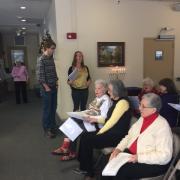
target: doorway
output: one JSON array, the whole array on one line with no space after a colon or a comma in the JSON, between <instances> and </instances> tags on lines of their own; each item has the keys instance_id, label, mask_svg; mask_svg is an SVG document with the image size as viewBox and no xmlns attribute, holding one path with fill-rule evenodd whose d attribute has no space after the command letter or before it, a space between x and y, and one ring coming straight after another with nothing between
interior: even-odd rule
<instances>
[{"instance_id":1,"label":"doorway","mask_svg":"<svg viewBox=\"0 0 180 180\"><path fill-rule=\"evenodd\" d=\"M147 77L149 77L153 79L155 83L156 83L160 82L158 81L164 78L169 78L173 79L174 77L174 40L159 40L152 38L144 38L144 78Z\"/></svg>"}]
</instances>

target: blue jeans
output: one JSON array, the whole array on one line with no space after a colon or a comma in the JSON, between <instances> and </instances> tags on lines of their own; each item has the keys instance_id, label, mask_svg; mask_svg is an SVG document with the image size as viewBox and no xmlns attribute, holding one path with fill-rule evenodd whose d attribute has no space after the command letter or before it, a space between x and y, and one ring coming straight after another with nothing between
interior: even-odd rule
<instances>
[{"instance_id":1,"label":"blue jeans","mask_svg":"<svg viewBox=\"0 0 180 180\"><path fill-rule=\"evenodd\" d=\"M48 130L52 130L56 128L56 120L55 120L57 105L57 88L52 86L51 91L47 92L43 90L42 92L43 106L43 111L42 124L45 131Z\"/></svg>"}]
</instances>

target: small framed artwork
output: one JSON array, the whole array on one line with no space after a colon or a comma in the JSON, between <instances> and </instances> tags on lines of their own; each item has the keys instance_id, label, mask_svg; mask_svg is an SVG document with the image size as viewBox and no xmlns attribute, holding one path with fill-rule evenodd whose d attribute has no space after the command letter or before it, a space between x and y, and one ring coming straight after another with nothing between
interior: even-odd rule
<instances>
[{"instance_id":1,"label":"small framed artwork","mask_svg":"<svg viewBox=\"0 0 180 180\"><path fill-rule=\"evenodd\" d=\"M106 67L121 66L125 66L125 42L97 42L97 56L98 60L97 61L98 67Z\"/></svg>"},{"instance_id":2,"label":"small framed artwork","mask_svg":"<svg viewBox=\"0 0 180 180\"><path fill-rule=\"evenodd\" d=\"M163 60L163 51L161 50L156 50L155 53L155 60L160 61L158 60Z\"/></svg>"}]
</instances>

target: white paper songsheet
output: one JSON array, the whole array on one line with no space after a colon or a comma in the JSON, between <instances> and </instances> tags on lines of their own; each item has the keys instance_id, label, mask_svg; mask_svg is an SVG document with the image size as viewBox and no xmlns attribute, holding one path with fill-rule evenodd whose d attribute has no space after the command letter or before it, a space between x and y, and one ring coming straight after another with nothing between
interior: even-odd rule
<instances>
[{"instance_id":1,"label":"white paper songsheet","mask_svg":"<svg viewBox=\"0 0 180 180\"><path fill-rule=\"evenodd\" d=\"M83 132L82 128L79 127L79 126L73 119L69 118L58 128L72 141L73 141Z\"/></svg>"},{"instance_id":2,"label":"white paper songsheet","mask_svg":"<svg viewBox=\"0 0 180 180\"><path fill-rule=\"evenodd\" d=\"M116 176L116 175L118 171L124 164L128 162L131 155L132 154L124 153L119 153L117 156L110 161L108 163L105 167L103 171L102 172L102 176Z\"/></svg>"},{"instance_id":3,"label":"white paper songsheet","mask_svg":"<svg viewBox=\"0 0 180 180\"><path fill-rule=\"evenodd\" d=\"M86 121L85 122L85 117L90 116L86 114L86 109L85 111L75 112L67 112L67 113L70 117L75 118L82 120L83 120L84 127L85 127L88 132L92 132L97 130L96 129L95 125L90 123Z\"/></svg>"},{"instance_id":4,"label":"white paper songsheet","mask_svg":"<svg viewBox=\"0 0 180 180\"><path fill-rule=\"evenodd\" d=\"M68 76L68 79L74 81L76 79L78 72L79 71L75 68L72 73Z\"/></svg>"},{"instance_id":5,"label":"white paper songsheet","mask_svg":"<svg viewBox=\"0 0 180 180\"><path fill-rule=\"evenodd\" d=\"M169 105L175 109L179 111L180 111L180 104L167 103L169 104L167 105Z\"/></svg>"},{"instance_id":6,"label":"white paper songsheet","mask_svg":"<svg viewBox=\"0 0 180 180\"><path fill-rule=\"evenodd\" d=\"M85 127L88 132L92 132L96 131L96 129L95 125L85 121L83 121L83 123Z\"/></svg>"},{"instance_id":7,"label":"white paper songsheet","mask_svg":"<svg viewBox=\"0 0 180 180\"><path fill-rule=\"evenodd\" d=\"M71 117L76 118L81 120L85 120L85 117L89 116L83 111L79 111L81 112L67 112L67 114Z\"/></svg>"}]
</instances>

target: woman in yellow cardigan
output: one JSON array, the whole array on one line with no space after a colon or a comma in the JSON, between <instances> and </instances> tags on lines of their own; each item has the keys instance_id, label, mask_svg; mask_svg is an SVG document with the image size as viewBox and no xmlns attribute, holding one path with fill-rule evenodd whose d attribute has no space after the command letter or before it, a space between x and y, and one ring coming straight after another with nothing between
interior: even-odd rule
<instances>
[{"instance_id":1,"label":"woman in yellow cardigan","mask_svg":"<svg viewBox=\"0 0 180 180\"><path fill-rule=\"evenodd\" d=\"M97 132L92 132L82 135L80 142L79 153L78 159L80 163L80 168L75 170L76 173L86 173L86 178L93 177L94 174L93 169L93 149L101 149L107 147L115 147L120 139L124 137L127 133L129 129L130 122L131 116L131 110L129 102L127 95L127 92L125 87L121 80L113 80L109 82L108 87L108 92L113 103L109 110L107 114L107 118L105 119L105 123L103 127ZM91 120L90 117L89 120Z\"/></svg>"}]
</instances>

